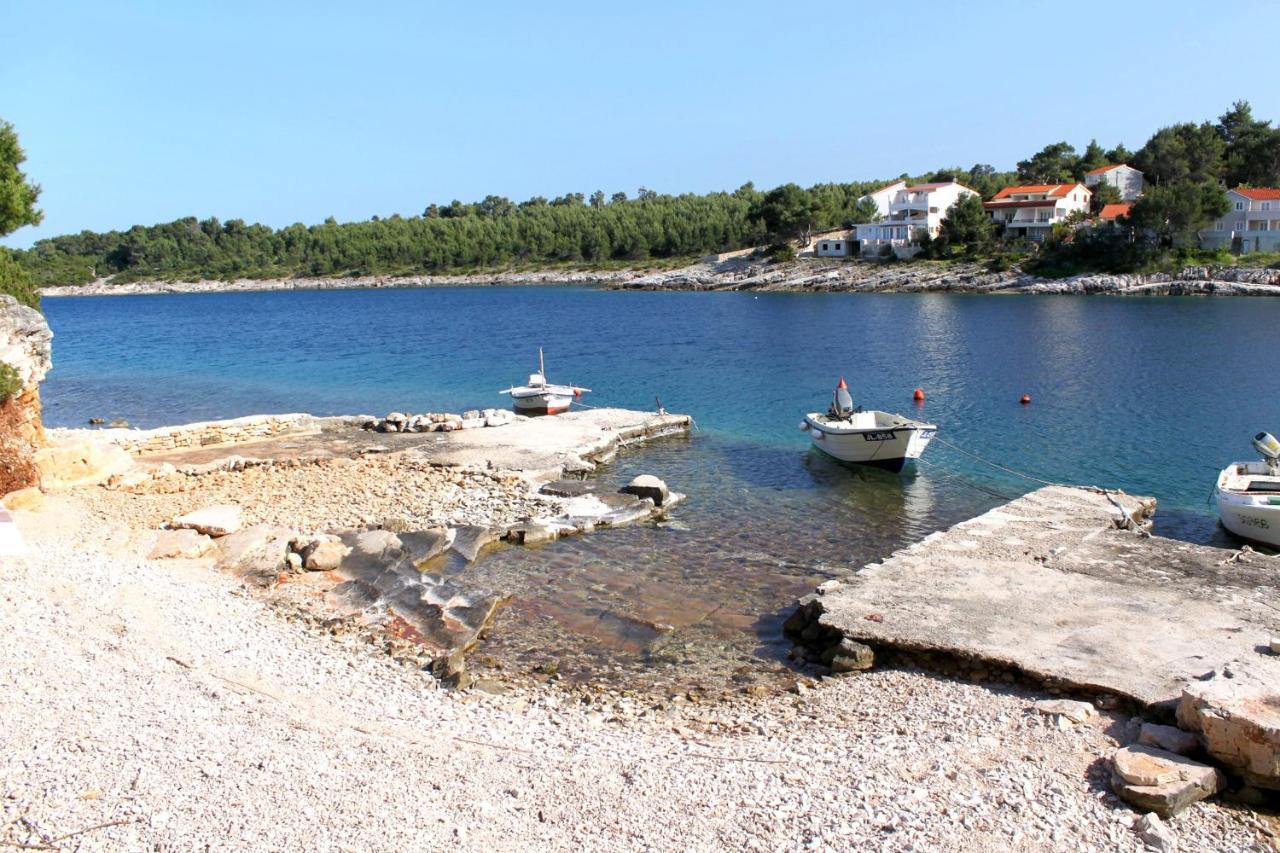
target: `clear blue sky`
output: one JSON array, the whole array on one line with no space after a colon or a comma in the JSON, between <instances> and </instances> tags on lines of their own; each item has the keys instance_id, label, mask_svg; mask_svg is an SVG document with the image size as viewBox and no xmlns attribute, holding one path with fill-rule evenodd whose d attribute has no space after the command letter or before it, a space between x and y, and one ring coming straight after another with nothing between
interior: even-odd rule
<instances>
[{"instance_id":1,"label":"clear blue sky","mask_svg":"<svg viewBox=\"0 0 1280 853\"><path fill-rule=\"evenodd\" d=\"M240 218L277 225L419 213L431 202L618 190L699 191L876 178L982 161L1003 169L1052 141L1142 144L1154 129L1176 121L1214 119L1235 99L1248 99L1262 118L1280 119L1274 51L1230 49L1260 23L1256 7L1240 18L1194 2L855 3L798 9L774 2L671 3L323 2L112 3L44 1L6 4L0 65L0 116L16 125L28 154L27 172L43 186L44 225L20 230L4 242L22 247L43 236L167 221L186 215Z\"/></svg>"}]
</instances>

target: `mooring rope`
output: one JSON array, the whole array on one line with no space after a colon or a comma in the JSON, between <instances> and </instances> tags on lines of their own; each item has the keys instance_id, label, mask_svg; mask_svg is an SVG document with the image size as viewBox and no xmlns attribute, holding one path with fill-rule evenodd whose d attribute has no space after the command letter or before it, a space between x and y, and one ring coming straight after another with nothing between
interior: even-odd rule
<instances>
[{"instance_id":1,"label":"mooring rope","mask_svg":"<svg viewBox=\"0 0 1280 853\"><path fill-rule=\"evenodd\" d=\"M979 462L1021 478L1047 486L1056 486L1068 488L1077 488L1096 492L1103 495L1120 513L1125 522L1123 527L1138 533L1145 537L1150 537L1151 533L1136 521L1128 509L1115 499L1116 490L1110 490L1094 485L1069 484L1051 481L1036 477L994 462L940 438L935 435L933 440L960 453L970 457Z\"/></svg>"}]
</instances>

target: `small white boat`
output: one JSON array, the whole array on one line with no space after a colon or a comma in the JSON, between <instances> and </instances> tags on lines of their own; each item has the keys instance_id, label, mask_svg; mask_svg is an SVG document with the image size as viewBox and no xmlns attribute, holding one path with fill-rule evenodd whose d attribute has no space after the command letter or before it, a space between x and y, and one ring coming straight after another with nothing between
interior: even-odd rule
<instances>
[{"instance_id":1,"label":"small white boat","mask_svg":"<svg viewBox=\"0 0 1280 853\"><path fill-rule=\"evenodd\" d=\"M539 348L539 369L537 373L530 374L526 385L512 387L498 392L511 395L515 412L527 415L551 415L568 411L574 401L591 390L580 386L552 384L546 381L542 348Z\"/></svg>"},{"instance_id":2,"label":"small white boat","mask_svg":"<svg viewBox=\"0 0 1280 853\"><path fill-rule=\"evenodd\" d=\"M842 461L872 465L900 472L909 461L921 456L938 430L936 425L881 411L855 409L843 376L834 394L831 407L826 414L808 413L799 428L808 432L812 446Z\"/></svg>"},{"instance_id":3,"label":"small white boat","mask_svg":"<svg viewBox=\"0 0 1280 853\"><path fill-rule=\"evenodd\" d=\"M1263 456L1262 460L1235 463L1220 472L1217 482L1216 497L1221 522L1226 529L1237 536L1280 549L1280 441L1266 432L1256 435L1252 443Z\"/></svg>"}]
</instances>

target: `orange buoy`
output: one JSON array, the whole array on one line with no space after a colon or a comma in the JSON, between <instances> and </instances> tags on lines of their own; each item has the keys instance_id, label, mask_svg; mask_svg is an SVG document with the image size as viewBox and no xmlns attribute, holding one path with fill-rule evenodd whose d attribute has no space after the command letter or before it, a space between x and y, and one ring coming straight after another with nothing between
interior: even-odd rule
<instances>
[{"instance_id":1,"label":"orange buoy","mask_svg":"<svg viewBox=\"0 0 1280 853\"><path fill-rule=\"evenodd\" d=\"M837 386L837 389L847 389L848 387L844 377L842 375Z\"/></svg>"},{"instance_id":2,"label":"orange buoy","mask_svg":"<svg viewBox=\"0 0 1280 853\"><path fill-rule=\"evenodd\" d=\"M1020 399L1020 403L1023 405L1027 405L1031 403L1031 396L1027 394L1023 394Z\"/></svg>"},{"instance_id":3,"label":"orange buoy","mask_svg":"<svg viewBox=\"0 0 1280 853\"><path fill-rule=\"evenodd\" d=\"M582 389L577 387L573 388L575 398L580 398L582 395Z\"/></svg>"},{"instance_id":4,"label":"orange buoy","mask_svg":"<svg viewBox=\"0 0 1280 853\"><path fill-rule=\"evenodd\" d=\"M925 399L925 395L924 391L920 388L916 388L913 393L913 400L917 402L923 402Z\"/></svg>"}]
</instances>

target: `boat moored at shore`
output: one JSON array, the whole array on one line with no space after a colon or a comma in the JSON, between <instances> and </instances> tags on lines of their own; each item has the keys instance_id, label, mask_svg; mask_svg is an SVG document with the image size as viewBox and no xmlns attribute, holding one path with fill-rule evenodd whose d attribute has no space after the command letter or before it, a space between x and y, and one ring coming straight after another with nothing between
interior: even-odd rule
<instances>
[{"instance_id":1,"label":"boat moored at shore","mask_svg":"<svg viewBox=\"0 0 1280 853\"><path fill-rule=\"evenodd\" d=\"M539 348L539 371L529 375L526 385L512 387L498 392L511 395L515 412L526 415L553 415L568 411L574 402L591 389L576 386L548 383L545 377L545 369L542 349Z\"/></svg>"},{"instance_id":2,"label":"boat moored at shore","mask_svg":"<svg viewBox=\"0 0 1280 853\"><path fill-rule=\"evenodd\" d=\"M809 433L812 446L841 461L876 466L900 472L911 461L921 456L939 428L934 424L911 419L901 415L875 410L855 409L845 381L842 377L834 395L832 404L827 413L808 413L799 427Z\"/></svg>"},{"instance_id":3,"label":"boat moored at shore","mask_svg":"<svg viewBox=\"0 0 1280 853\"><path fill-rule=\"evenodd\" d=\"M1263 456L1262 460L1234 463L1220 472L1216 486L1216 498L1221 522L1226 529L1237 536L1280 549L1280 441L1268 433L1258 433L1252 442Z\"/></svg>"}]
</instances>

